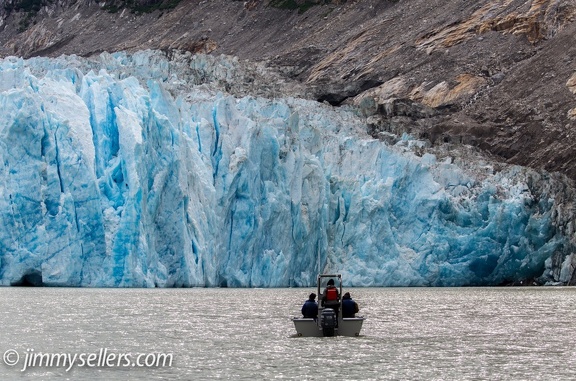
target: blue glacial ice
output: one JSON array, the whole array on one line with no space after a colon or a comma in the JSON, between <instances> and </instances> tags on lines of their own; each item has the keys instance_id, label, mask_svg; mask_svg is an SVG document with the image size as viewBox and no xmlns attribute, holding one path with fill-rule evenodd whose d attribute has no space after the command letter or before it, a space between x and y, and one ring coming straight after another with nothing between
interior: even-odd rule
<instances>
[{"instance_id":1,"label":"blue glacial ice","mask_svg":"<svg viewBox=\"0 0 576 381\"><path fill-rule=\"evenodd\" d=\"M562 206L552 188L533 185L557 181L545 173L431 149L420 151L419 142L406 135L393 146L371 138L366 132L366 122L351 109L334 107L298 97L282 96L271 85L260 93L245 86L240 62L232 58L188 55L172 61L159 52L105 54L89 59L74 57L21 59L12 57L0 60L0 285L27 283L62 286L121 287L166 287L199 286L257 287L306 286L314 284L317 272L340 272L349 286L438 286L493 285L540 277L545 282L567 282L571 276L573 247L565 228L561 228Z\"/></svg>"}]
</instances>

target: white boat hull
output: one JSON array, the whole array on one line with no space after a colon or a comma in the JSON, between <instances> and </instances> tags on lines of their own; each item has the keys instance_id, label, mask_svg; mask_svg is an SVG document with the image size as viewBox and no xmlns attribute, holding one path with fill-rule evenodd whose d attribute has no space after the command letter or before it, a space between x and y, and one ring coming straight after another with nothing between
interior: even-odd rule
<instances>
[{"instance_id":1,"label":"white boat hull","mask_svg":"<svg viewBox=\"0 0 576 381\"><path fill-rule=\"evenodd\" d=\"M292 319L294 323L297 332L297 336L306 337L323 337L323 332L317 321L311 318L295 318ZM335 336L345 336L356 337L360 335L360 333L364 319L363 317L358 317L354 318L348 318L340 319L338 326L335 330Z\"/></svg>"}]
</instances>

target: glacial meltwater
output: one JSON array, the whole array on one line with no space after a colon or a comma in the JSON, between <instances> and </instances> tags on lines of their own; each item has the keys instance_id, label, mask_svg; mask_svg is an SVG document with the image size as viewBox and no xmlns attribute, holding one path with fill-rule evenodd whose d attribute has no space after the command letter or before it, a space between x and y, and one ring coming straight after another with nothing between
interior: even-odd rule
<instances>
[{"instance_id":1,"label":"glacial meltwater","mask_svg":"<svg viewBox=\"0 0 576 381\"><path fill-rule=\"evenodd\" d=\"M348 290L360 306L360 314L367 318L360 337L312 338L297 338L290 317L299 315L300 307L313 288L269 289L196 288L192 289L91 289L69 288L1 288L0 331L0 380L154 380L158 379L199 380L222 379L243 380L295 379L382 380L505 380L573 379L576 353L573 337L576 330L576 287L525 287L520 288L354 288Z\"/></svg>"}]
</instances>

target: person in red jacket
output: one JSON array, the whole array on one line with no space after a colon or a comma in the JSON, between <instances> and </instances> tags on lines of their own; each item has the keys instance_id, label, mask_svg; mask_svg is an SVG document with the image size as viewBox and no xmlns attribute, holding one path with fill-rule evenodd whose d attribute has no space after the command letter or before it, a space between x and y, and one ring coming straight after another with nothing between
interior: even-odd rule
<instances>
[{"instance_id":1,"label":"person in red jacket","mask_svg":"<svg viewBox=\"0 0 576 381\"><path fill-rule=\"evenodd\" d=\"M329 279L327 283L327 287L325 289L321 297L321 302L322 306L326 308L333 308L337 316L338 314L340 303L340 296L338 290L335 286L335 283L333 279Z\"/></svg>"}]
</instances>

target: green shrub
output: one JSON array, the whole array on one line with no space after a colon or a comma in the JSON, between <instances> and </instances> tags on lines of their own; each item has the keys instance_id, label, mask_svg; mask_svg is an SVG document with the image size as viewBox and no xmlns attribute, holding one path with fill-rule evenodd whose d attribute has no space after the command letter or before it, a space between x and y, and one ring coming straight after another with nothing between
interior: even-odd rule
<instances>
[{"instance_id":1,"label":"green shrub","mask_svg":"<svg viewBox=\"0 0 576 381\"><path fill-rule=\"evenodd\" d=\"M299 5L295 0L273 0L270 2L270 6L282 9L291 10L295 10L297 9L299 13L303 13L312 7L319 4L311 1L306 1Z\"/></svg>"},{"instance_id":2,"label":"green shrub","mask_svg":"<svg viewBox=\"0 0 576 381\"><path fill-rule=\"evenodd\" d=\"M120 1L115 0L109 1L103 9L107 10L110 13L115 13L122 9L129 9L133 13L141 14L144 13L149 13L153 12L157 10L167 10L175 8L181 0L118 0Z\"/></svg>"}]
</instances>

